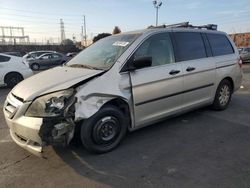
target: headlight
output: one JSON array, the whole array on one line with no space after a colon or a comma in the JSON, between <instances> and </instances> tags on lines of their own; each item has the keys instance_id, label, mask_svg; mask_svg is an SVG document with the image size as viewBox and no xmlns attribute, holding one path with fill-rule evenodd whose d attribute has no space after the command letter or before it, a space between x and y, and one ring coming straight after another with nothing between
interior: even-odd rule
<instances>
[{"instance_id":1,"label":"headlight","mask_svg":"<svg viewBox=\"0 0 250 188\"><path fill-rule=\"evenodd\" d=\"M42 96L36 99L32 103L29 107L25 114L26 116L35 117L53 117L60 116L65 108L65 106L69 98L73 93L73 89L68 89L70 90L65 90L57 92Z\"/></svg>"}]
</instances>

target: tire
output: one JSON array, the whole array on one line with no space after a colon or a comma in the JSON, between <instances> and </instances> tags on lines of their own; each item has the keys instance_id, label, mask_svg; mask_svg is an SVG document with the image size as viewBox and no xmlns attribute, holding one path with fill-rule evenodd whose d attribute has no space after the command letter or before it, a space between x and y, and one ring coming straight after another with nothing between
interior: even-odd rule
<instances>
[{"instance_id":1,"label":"tire","mask_svg":"<svg viewBox=\"0 0 250 188\"><path fill-rule=\"evenodd\" d=\"M21 74L17 73L10 73L6 75L4 81L5 79L5 84L6 82L7 86L12 88L13 87L17 84L23 80L23 76Z\"/></svg>"},{"instance_id":2,"label":"tire","mask_svg":"<svg viewBox=\"0 0 250 188\"><path fill-rule=\"evenodd\" d=\"M119 109L114 106L110 105L107 105L102 108L95 114L88 119L84 121L81 127L81 140L83 145L89 152L94 153L99 153L99 154L108 152L112 150L117 147L126 134L127 128L126 119L124 115Z\"/></svg>"},{"instance_id":3,"label":"tire","mask_svg":"<svg viewBox=\"0 0 250 188\"><path fill-rule=\"evenodd\" d=\"M215 110L225 110L228 106L231 100L231 98L233 90L231 82L228 80L226 79L221 81L217 89L214 101L211 107Z\"/></svg>"},{"instance_id":4,"label":"tire","mask_svg":"<svg viewBox=\"0 0 250 188\"><path fill-rule=\"evenodd\" d=\"M40 69L40 65L36 63L35 63L31 65L31 69L35 71L38 71Z\"/></svg>"}]
</instances>

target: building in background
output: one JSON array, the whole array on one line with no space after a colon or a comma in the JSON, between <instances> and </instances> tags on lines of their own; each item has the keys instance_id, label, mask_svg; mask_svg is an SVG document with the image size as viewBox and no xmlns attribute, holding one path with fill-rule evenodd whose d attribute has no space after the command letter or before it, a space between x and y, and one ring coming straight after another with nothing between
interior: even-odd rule
<instances>
[{"instance_id":1,"label":"building in background","mask_svg":"<svg viewBox=\"0 0 250 188\"><path fill-rule=\"evenodd\" d=\"M241 33L229 34L229 35L232 39L238 48L239 47L250 47L250 32L246 32L248 33Z\"/></svg>"}]
</instances>

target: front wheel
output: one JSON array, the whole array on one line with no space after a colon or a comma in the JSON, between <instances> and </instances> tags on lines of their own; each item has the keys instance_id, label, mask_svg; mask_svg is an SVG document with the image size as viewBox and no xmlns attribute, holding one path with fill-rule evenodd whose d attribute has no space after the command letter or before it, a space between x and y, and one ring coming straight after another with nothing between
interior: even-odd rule
<instances>
[{"instance_id":1,"label":"front wheel","mask_svg":"<svg viewBox=\"0 0 250 188\"><path fill-rule=\"evenodd\" d=\"M217 89L214 101L212 105L212 108L215 110L222 110L226 109L229 104L231 100L232 90L232 85L230 81L228 80L222 80L219 85Z\"/></svg>"},{"instance_id":2,"label":"front wheel","mask_svg":"<svg viewBox=\"0 0 250 188\"><path fill-rule=\"evenodd\" d=\"M103 153L108 152L112 150L119 145L119 144L125 135L127 130L126 118L125 117L123 113L116 107L111 105L107 105L100 109L98 112L88 119L84 121L81 127L81 139L82 143L87 150L91 152L98 153Z\"/></svg>"}]
</instances>

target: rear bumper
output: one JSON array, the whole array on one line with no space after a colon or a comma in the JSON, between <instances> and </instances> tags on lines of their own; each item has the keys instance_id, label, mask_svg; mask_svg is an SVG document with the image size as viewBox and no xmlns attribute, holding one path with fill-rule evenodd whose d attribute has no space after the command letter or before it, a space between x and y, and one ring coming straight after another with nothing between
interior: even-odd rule
<instances>
[{"instance_id":1,"label":"rear bumper","mask_svg":"<svg viewBox=\"0 0 250 188\"><path fill-rule=\"evenodd\" d=\"M22 70L22 75L24 79L25 79L33 75L34 74L32 70L29 68Z\"/></svg>"}]
</instances>

